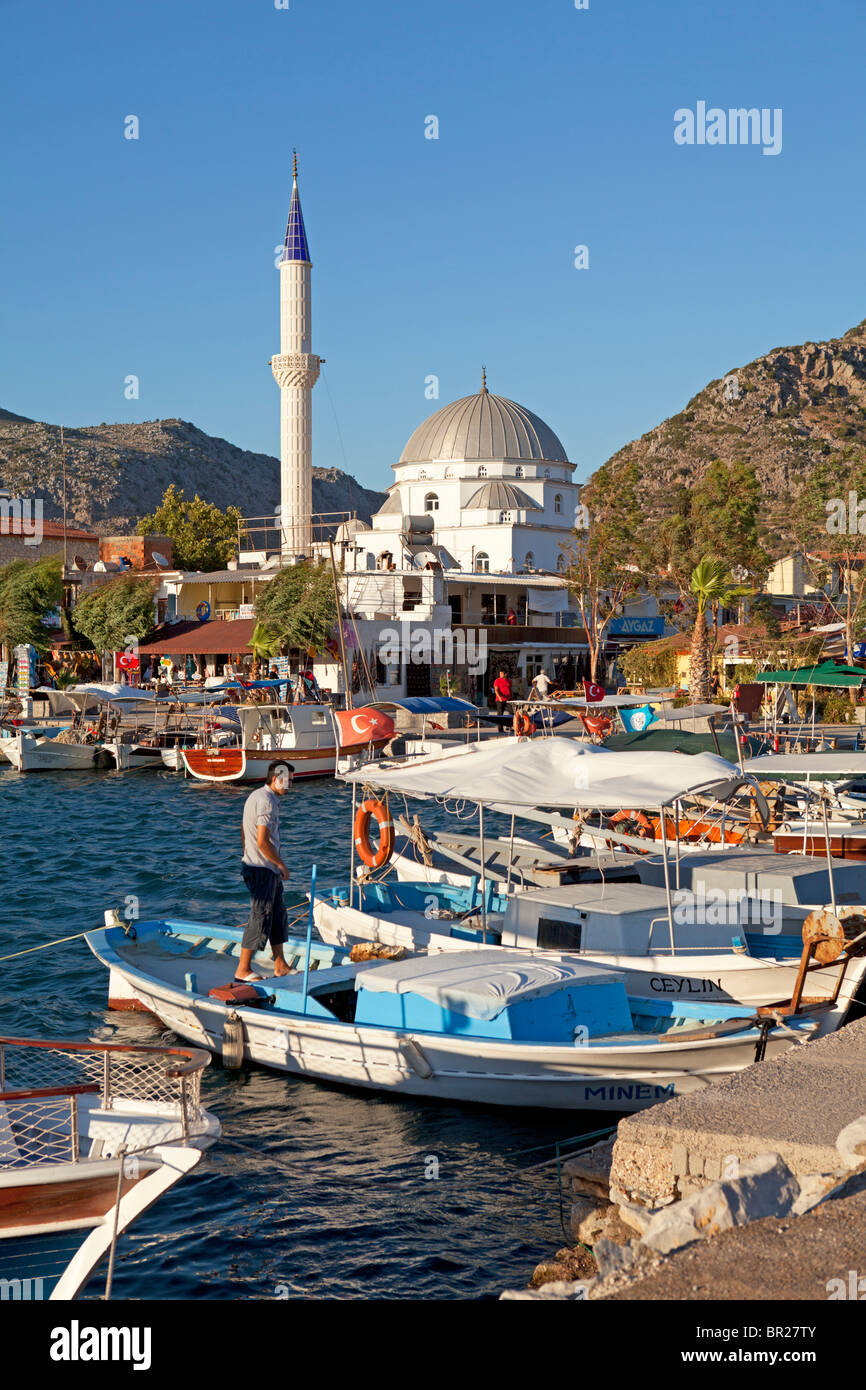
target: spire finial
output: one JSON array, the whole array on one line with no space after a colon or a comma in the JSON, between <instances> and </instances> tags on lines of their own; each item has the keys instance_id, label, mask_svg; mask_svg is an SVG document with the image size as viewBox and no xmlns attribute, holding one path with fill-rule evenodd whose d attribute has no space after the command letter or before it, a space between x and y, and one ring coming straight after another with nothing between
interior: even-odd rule
<instances>
[{"instance_id":1,"label":"spire finial","mask_svg":"<svg viewBox=\"0 0 866 1390\"><path fill-rule=\"evenodd\" d=\"M486 366L482 364L482 388L481 386L482 393L487 393L486 370Z\"/></svg>"},{"instance_id":2,"label":"spire finial","mask_svg":"<svg viewBox=\"0 0 866 1390\"><path fill-rule=\"evenodd\" d=\"M297 181L298 168L297 157L297 153L295 149L293 149L293 181Z\"/></svg>"}]
</instances>

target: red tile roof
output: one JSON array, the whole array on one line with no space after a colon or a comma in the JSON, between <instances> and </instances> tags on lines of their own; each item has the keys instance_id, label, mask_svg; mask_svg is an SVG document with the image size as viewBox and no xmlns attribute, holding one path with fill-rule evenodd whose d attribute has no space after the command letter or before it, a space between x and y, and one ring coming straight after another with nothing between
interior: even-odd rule
<instances>
[{"instance_id":1,"label":"red tile roof","mask_svg":"<svg viewBox=\"0 0 866 1390\"><path fill-rule=\"evenodd\" d=\"M32 536L35 529L41 528L43 537L62 538L64 534L63 522L44 521L39 522L35 517L29 519L24 527L21 518L11 515L0 519L0 535L19 535ZM99 536L91 532L67 526L65 532L67 539L95 543L99 542Z\"/></svg>"},{"instance_id":2,"label":"red tile roof","mask_svg":"<svg viewBox=\"0 0 866 1390\"><path fill-rule=\"evenodd\" d=\"M163 654L168 655L242 653L251 651L249 644L255 625L255 619L235 620L185 621L160 625L139 648L141 654Z\"/></svg>"}]
</instances>

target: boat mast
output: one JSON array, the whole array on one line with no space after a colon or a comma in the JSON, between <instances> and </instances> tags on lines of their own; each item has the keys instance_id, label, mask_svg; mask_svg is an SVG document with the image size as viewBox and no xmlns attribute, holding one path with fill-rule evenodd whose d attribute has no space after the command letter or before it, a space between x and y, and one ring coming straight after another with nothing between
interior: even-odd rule
<instances>
[{"instance_id":1,"label":"boat mast","mask_svg":"<svg viewBox=\"0 0 866 1390\"><path fill-rule=\"evenodd\" d=\"M342 616L337 579L333 541L329 539L329 546L334 592L338 623L341 656L344 678L346 702L346 709L353 709L353 701L350 675L347 669L345 645Z\"/></svg>"}]
</instances>

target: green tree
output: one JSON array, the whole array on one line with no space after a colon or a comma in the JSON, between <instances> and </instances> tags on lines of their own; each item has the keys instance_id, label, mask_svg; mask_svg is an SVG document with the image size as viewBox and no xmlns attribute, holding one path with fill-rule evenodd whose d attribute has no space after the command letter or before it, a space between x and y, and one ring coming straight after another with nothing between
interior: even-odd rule
<instances>
[{"instance_id":1,"label":"green tree","mask_svg":"<svg viewBox=\"0 0 866 1390\"><path fill-rule=\"evenodd\" d=\"M112 579L105 584L93 587L80 600L74 611L75 628L86 637L97 652L117 651L123 649L131 638L144 640L155 627L154 609L155 582L150 578L127 573Z\"/></svg>"},{"instance_id":2,"label":"green tree","mask_svg":"<svg viewBox=\"0 0 866 1390\"><path fill-rule=\"evenodd\" d=\"M745 586L736 584L726 563L706 556L701 560L692 573L690 587L695 600L697 609L691 642L690 665L690 696L699 700L708 700L710 693L710 654L707 624L708 611L714 606L727 606L736 598L752 592Z\"/></svg>"},{"instance_id":3,"label":"green tree","mask_svg":"<svg viewBox=\"0 0 866 1390\"><path fill-rule=\"evenodd\" d=\"M849 662L853 659L853 644L866 633L866 454L847 452L829 457L813 470L790 513L790 526L786 535L800 555L825 609L824 621L843 623ZM852 690L849 699L854 702L857 693Z\"/></svg>"},{"instance_id":4,"label":"green tree","mask_svg":"<svg viewBox=\"0 0 866 1390\"><path fill-rule=\"evenodd\" d=\"M601 470L586 485L581 494L581 524L575 528L572 541L564 548L566 581L577 601L589 648L592 680L596 680L601 652L610 621L619 612L626 597L638 589L644 568L640 543L641 515L637 499L638 475L636 465L629 465L616 471Z\"/></svg>"},{"instance_id":5,"label":"green tree","mask_svg":"<svg viewBox=\"0 0 866 1390\"><path fill-rule=\"evenodd\" d=\"M693 571L706 555L724 555L730 569L751 581L753 588L762 586L769 566L760 519L762 495L755 468L746 462L714 460L695 486L671 485L666 481L643 498L646 515L642 538L648 561L648 586L657 592L673 586L690 605L693 600L691 581Z\"/></svg>"},{"instance_id":6,"label":"green tree","mask_svg":"<svg viewBox=\"0 0 866 1390\"><path fill-rule=\"evenodd\" d=\"M320 647L330 634L337 620L337 615L331 567L326 564L306 563L287 567L278 572L270 582L260 590L255 603L256 620L282 649Z\"/></svg>"},{"instance_id":7,"label":"green tree","mask_svg":"<svg viewBox=\"0 0 866 1390\"><path fill-rule=\"evenodd\" d=\"M193 499L186 499L182 490L171 484L164 493L161 503L154 513L141 517L136 528L138 534L162 534L171 538L174 549L174 561L178 568L199 572L223 569L237 552L238 524L242 514L238 508L229 506L225 512L196 495Z\"/></svg>"},{"instance_id":8,"label":"green tree","mask_svg":"<svg viewBox=\"0 0 866 1390\"><path fill-rule=\"evenodd\" d=\"M45 652L50 648L51 638L44 620L46 615L61 604L63 595L62 578L62 562L60 556L48 556L33 563L25 560L13 561L0 569L0 641L12 648L20 644L30 644L39 652Z\"/></svg>"}]
</instances>

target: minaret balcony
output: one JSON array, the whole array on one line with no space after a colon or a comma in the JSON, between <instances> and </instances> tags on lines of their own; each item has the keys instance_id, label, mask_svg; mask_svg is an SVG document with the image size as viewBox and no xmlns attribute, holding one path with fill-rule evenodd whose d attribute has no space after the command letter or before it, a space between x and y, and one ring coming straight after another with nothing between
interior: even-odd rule
<instances>
[{"instance_id":1,"label":"minaret balcony","mask_svg":"<svg viewBox=\"0 0 866 1390\"><path fill-rule=\"evenodd\" d=\"M318 378L322 359L315 354L301 353L274 355L269 362L275 379L280 389L293 387L311 390Z\"/></svg>"}]
</instances>

